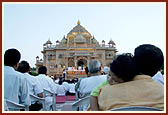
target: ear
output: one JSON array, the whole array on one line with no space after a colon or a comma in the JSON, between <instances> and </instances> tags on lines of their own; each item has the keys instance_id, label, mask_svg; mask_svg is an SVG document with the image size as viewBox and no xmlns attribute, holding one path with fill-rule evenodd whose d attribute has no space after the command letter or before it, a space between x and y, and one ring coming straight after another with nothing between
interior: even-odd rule
<instances>
[{"instance_id":1,"label":"ear","mask_svg":"<svg viewBox=\"0 0 168 115\"><path fill-rule=\"evenodd\" d=\"M31 72L31 68L30 67L28 72Z\"/></svg>"},{"instance_id":2,"label":"ear","mask_svg":"<svg viewBox=\"0 0 168 115\"><path fill-rule=\"evenodd\" d=\"M13 66L13 67L16 71L19 65L19 61L17 64Z\"/></svg>"}]
</instances>

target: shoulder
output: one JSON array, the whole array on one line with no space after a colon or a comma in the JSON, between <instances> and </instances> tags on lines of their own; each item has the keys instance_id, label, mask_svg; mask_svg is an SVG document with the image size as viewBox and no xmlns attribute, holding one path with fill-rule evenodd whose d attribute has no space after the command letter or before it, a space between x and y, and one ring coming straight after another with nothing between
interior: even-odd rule
<instances>
[{"instance_id":1,"label":"shoulder","mask_svg":"<svg viewBox=\"0 0 168 115\"><path fill-rule=\"evenodd\" d=\"M14 73L15 77L16 76L20 79L26 79L26 75L23 74L23 73L16 71Z\"/></svg>"},{"instance_id":2,"label":"shoulder","mask_svg":"<svg viewBox=\"0 0 168 115\"><path fill-rule=\"evenodd\" d=\"M87 78L81 78L79 81L80 83L88 81L92 78L89 77Z\"/></svg>"},{"instance_id":3,"label":"shoulder","mask_svg":"<svg viewBox=\"0 0 168 115\"><path fill-rule=\"evenodd\" d=\"M92 80L97 80L104 79L102 80L107 79L107 75L97 75L99 76L94 76L90 77L90 80L94 79Z\"/></svg>"},{"instance_id":4,"label":"shoulder","mask_svg":"<svg viewBox=\"0 0 168 115\"><path fill-rule=\"evenodd\" d=\"M46 76L46 77L48 80L53 82L53 79L50 77Z\"/></svg>"}]
</instances>

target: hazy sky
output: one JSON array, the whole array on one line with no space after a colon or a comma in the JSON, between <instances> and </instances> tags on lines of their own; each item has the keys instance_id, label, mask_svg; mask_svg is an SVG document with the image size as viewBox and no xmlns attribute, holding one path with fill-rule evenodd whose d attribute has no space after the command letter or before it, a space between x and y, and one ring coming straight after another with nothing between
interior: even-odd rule
<instances>
[{"instance_id":1,"label":"hazy sky","mask_svg":"<svg viewBox=\"0 0 168 115\"><path fill-rule=\"evenodd\" d=\"M159 47L165 54L166 26L166 2L148 3L124 3L120 2L118 3L112 2L110 3L65 3L54 3L42 4L38 3L34 4L24 4L26 3L18 4L11 4L4 4L4 17L3 15L4 23L4 33L3 31L4 39L4 51L10 48L16 48L20 51L22 56L21 60L25 60L29 62L31 66L35 67L36 56L43 58L41 51L43 50L43 45L49 38L55 46L56 40L60 40L69 33L70 30L77 25L77 21L80 20L82 26L87 30L101 43L102 40L105 40L107 44L111 38L116 44L116 47L119 52L117 53L124 53L128 52L133 53L135 48L139 45L144 44L153 44Z\"/></svg>"}]
</instances>

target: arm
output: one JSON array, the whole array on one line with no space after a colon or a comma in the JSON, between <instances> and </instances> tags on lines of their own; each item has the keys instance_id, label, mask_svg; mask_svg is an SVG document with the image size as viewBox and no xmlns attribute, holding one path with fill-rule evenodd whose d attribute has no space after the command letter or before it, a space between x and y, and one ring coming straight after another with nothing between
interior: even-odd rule
<instances>
[{"instance_id":1,"label":"arm","mask_svg":"<svg viewBox=\"0 0 168 115\"><path fill-rule=\"evenodd\" d=\"M28 82L26 78L22 78L24 79L21 79L20 90L20 97L19 95L20 99L20 104L23 104L27 106L31 105L31 103L29 95L29 89Z\"/></svg>"},{"instance_id":2,"label":"arm","mask_svg":"<svg viewBox=\"0 0 168 115\"><path fill-rule=\"evenodd\" d=\"M41 98L43 98L43 90L41 85L38 79L36 77L35 79L36 83L34 87L34 89L35 95L36 95Z\"/></svg>"},{"instance_id":3,"label":"arm","mask_svg":"<svg viewBox=\"0 0 168 115\"><path fill-rule=\"evenodd\" d=\"M77 92L80 85L81 79L79 79L79 80L75 86L75 91Z\"/></svg>"},{"instance_id":4,"label":"arm","mask_svg":"<svg viewBox=\"0 0 168 115\"><path fill-rule=\"evenodd\" d=\"M99 110L98 101L98 96L100 92L100 88L109 83L107 82L109 81L105 81L100 84L100 85L93 89L93 91L91 93L90 98L90 102L91 110L94 111L98 111Z\"/></svg>"},{"instance_id":5,"label":"arm","mask_svg":"<svg viewBox=\"0 0 168 115\"><path fill-rule=\"evenodd\" d=\"M97 96L90 96L90 103L91 111L99 111L98 100Z\"/></svg>"}]
</instances>

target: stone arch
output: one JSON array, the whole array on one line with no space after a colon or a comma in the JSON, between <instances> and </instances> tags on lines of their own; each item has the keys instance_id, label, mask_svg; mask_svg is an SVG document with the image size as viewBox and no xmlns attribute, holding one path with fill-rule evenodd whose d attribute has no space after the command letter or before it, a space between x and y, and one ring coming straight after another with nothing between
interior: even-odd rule
<instances>
[{"instance_id":1,"label":"stone arch","mask_svg":"<svg viewBox=\"0 0 168 115\"><path fill-rule=\"evenodd\" d=\"M86 57L79 57L77 60L76 65L79 66L87 66L87 62L88 62Z\"/></svg>"},{"instance_id":2,"label":"stone arch","mask_svg":"<svg viewBox=\"0 0 168 115\"><path fill-rule=\"evenodd\" d=\"M83 59L79 59L77 62L77 66L87 66L87 60Z\"/></svg>"}]
</instances>

